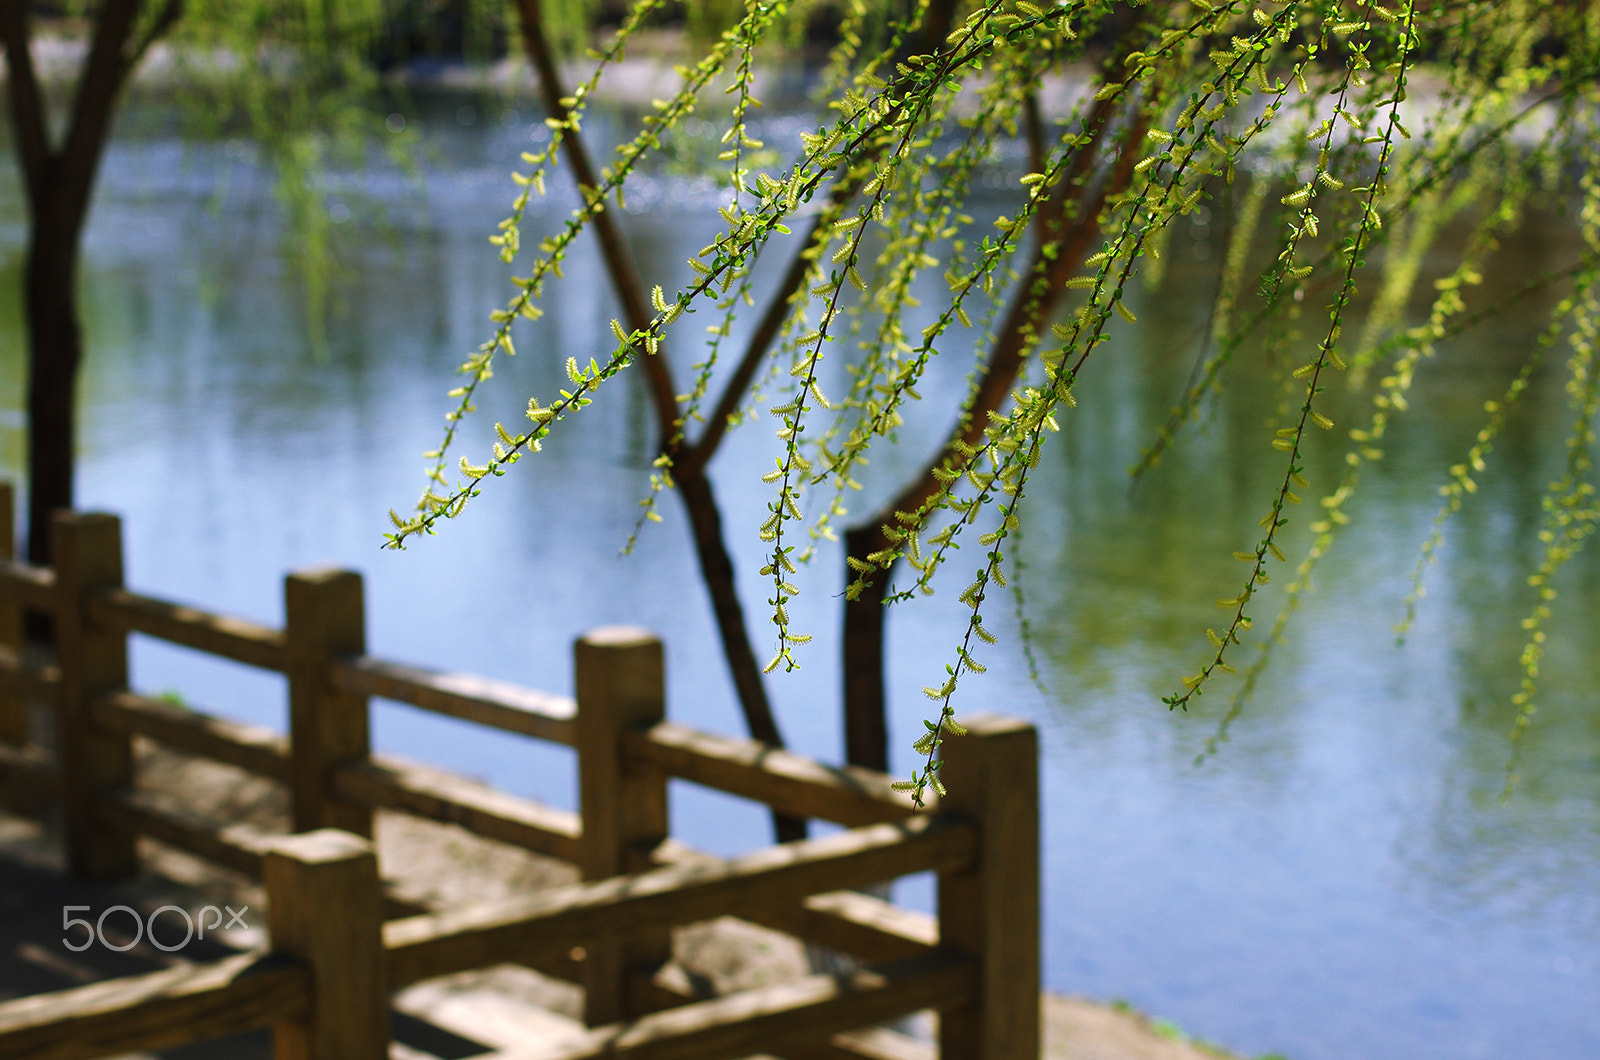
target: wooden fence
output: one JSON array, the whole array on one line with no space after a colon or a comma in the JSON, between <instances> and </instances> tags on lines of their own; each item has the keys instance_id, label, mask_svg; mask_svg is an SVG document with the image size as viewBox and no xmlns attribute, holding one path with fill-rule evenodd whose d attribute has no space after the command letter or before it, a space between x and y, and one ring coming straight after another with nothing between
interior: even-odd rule
<instances>
[{"instance_id":1,"label":"wooden fence","mask_svg":"<svg viewBox=\"0 0 1600 1060\"><path fill-rule=\"evenodd\" d=\"M575 645L575 701L479 678L403 666L365 654L362 579L348 570L293 574L285 580L285 627L277 630L133 593L123 586L119 519L107 514L58 513L52 526L54 570L11 562L10 488L0 483L0 800L24 811L59 802L70 869L89 878L123 877L137 870L136 837L149 836L262 879L268 893L270 950L0 1003L0 1057L59 1060L178 1046L270 1024L279 1060L366 1060L388 1055L388 993L425 978L512 961L584 986L587 1036L579 1045L498 1053L507 1060L606 1057L713 1060L763 1053L799 1060L944 1056L953 1060L1035 1060L1039 1050L1039 935L1036 735L1029 725L991 716L964 719L971 736L949 742L943 774L951 794L932 812L916 813L884 774L830 766L762 744L705 734L664 720L662 645L645 631L617 626L590 633ZM383 888L370 839L374 807L403 810L577 864L584 882L467 908L429 909ZM564 812L469 782L375 758L369 746L368 696L387 698L576 749L580 813ZM662 986L653 974L669 956L671 927L731 914L855 955L863 969L699 1001ZM286 675L291 716L288 738L137 695L127 688L127 636L136 632ZM132 741L135 734L286 783L295 835L278 836L161 807L137 789ZM847 827L845 831L721 861L668 838L667 790L672 776ZM848 889L928 870L937 874L937 918L925 917ZM20 649L20 608L55 615L55 661L40 664ZM868 1025L931 1007L940 1011L938 1049ZM55 752L30 744L23 703L46 703L57 717Z\"/></svg>"}]
</instances>

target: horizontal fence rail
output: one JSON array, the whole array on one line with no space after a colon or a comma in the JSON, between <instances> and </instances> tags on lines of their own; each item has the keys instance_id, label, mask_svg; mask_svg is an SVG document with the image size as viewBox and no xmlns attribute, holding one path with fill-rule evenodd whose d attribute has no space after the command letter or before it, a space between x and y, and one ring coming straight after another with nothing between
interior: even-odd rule
<instances>
[{"instance_id":1,"label":"horizontal fence rail","mask_svg":"<svg viewBox=\"0 0 1600 1060\"><path fill-rule=\"evenodd\" d=\"M661 722L644 731L630 730L623 733L623 752L631 758L657 766L672 776L785 809L796 816L815 817L851 827L905 818L916 812L909 794L892 789L891 777L856 767L831 767L805 757L752 740L740 740L703 733L675 723Z\"/></svg>"},{"instance_id":2,"label":"horizontal fence rail","mask_svg":"<svg viewBox=\"0 0 1600 1060\"><path fill-rule=\"evenodd\" d=\"M553 1047L506 1050L493 1055L498 1060L735 1060L772 1049L788 1054L786 1046L803 1045L827 1034L890 1019L905 1012L956 1004L974 994L977 974L972 962L948 955L931 955L836 976L815 975L773 988L679 1007L631 1022L591 1029L582 1042ZM884 1052L854 1054L883 1057Z\"/></svg>"},{"instance_id":3,"label":"horizontal fence rail","mask_svg":"<svg viewBox=\"0 0 1600 1060\"><path fill-rule=\"evenodd\" d=\"M51 705L55 704L60 694L61 672L57 666L34 664L15 648L0 646L0 680L4 680L14 696Z\"/></svg>"},{"instance_id":4,"label":"horizontal fence rail","mask_svg":"<svg viewBox=\"0 0 1600 1060\"><path fill-rule=\"evenodd\" d=\"M782 845L724 862L675 866L640 874L557 888L492 904L398 920L385 926L385 942L392 955L391 974L398 985L481 966L490 953L569 949L598 934L624 934L681 923L689 923L799 899L832 887L865 885L910 872L960 869L971 862L976 842L974 830L967 824L942 818L919 818L898 824L874 826L824 838Z\"/></svg>"},{"instance_id":5,"label":"horizontal fence rail","mask_svg":"<svg viewBox=\"0 0 1600 1060\"><path fill-rule=\"evenodd\" d=\"M0 1003L0 1055L10 1060L87 1060L113 1053L164 1050L256 1029L280 1020L306 1017L312 1006L312 989L307 967L301 962L260 951L245 953L208 964L183 966Z\"/></svg>"},{"instance_id":6,"label":"horizontal fence rail","mask_svg":"<svg viewBox=\"0 0 1600 1060\"><path fill-rule=\"evenodd\" d=\"M287 665L286 642L282 632L240 618L218 615L120 589L112 589L87 600L87 612L91 619L113 629L141 633L200 651L270 671L285 672Z\"/></svg>"},{"instance_id":7,"label":"horizontal fence rail","mask_svg":"<svg viewBox=\"0 0 1600 1060\"><path fill-rule=\"evenodd\" d=\"M30 813L38 803L59 801L61 781L59 770L54 756L34 746L17 748L0 744L0 800L21 812Z\"/></svg>"},{"instance_id":8,"label":"horizontal fence rail","mask_svg":"<svg viewBox=\"0 0 1600 1060\"><path fill-rule=\"evenodd\" d=\"M505 794L487 786L435 771L379 761L340 767L333 779L333 789L340 796L371 807L401 810L433 820L457 824L473 833L569 862L577 861L581 829L578 815Z\"/></svg>"},{"instance_id":9,"label":"horizontal fence rail","mask_svg":"<svg viewBox=\"0 0 1600 1060\"><path fill-rule=\"evenodd\" d=\"M120 525L111 515L57 513L52 541L56 570L10 562L10 495L0 482L0 804L26 814L61 803L69 864L78 875L114 879L137 869L136 836L150 837L266 883L273 950L0 1004L0 1057L61 1058L167 1048L272 1023L282 1054L312 1060L376 1060L387 1055L387 992L427 978L514 961L582 986L587 1036L556 1051L505 1050L506 1059L737 1057L768 1051L789 1060L934 1057L930 1048L868 1024L930 1007L941 1009L939 1055L966 1060L1037 1060L1038 883L1036 739L1030 727L1003 719L964 719L972 734L947 745L944 777L952 795L920 814L886 775L832 765L754 741L716 736L665 720L662 644L645 630L617 627L592 632L575 645L575 697L553 695L494 680L391 662L366 653L362 579L349 571L313 571L285 579L285 624L278 629L131 592L122 585ZM576 865L584 882L448 910L378 879L370 834L378 809L410 813ZM371 754L368 699L373 696L575 749L580 812L556 809L444 772ZM856 956L862 969L709 1000L654 975L672 955L672 928L729 914ZM127 686L126 641L133 632L285 675L291 711L287 736L134 693ZM209 817L134 783L136 736L286 785L295 837ZM849 830L725 860L695 851L669 837L669 779L686 780ZM938 876L938 916L927 916L853 890L919 871ZM55 657L21 648L19 614L29 608L56 614ZM51 752L29 742L27 703L53 711L60 745Z\"/></svg>"},{"instance_id":10,"label":"horizontal fence rail","mask_svg":"<svg viewBox=\"0 0 1600 1060\"><path fill-rule=\"evenodd\" d=\"M30 566L5 559L0 559L0 591L14 606L46 611L53 611L56 605L56 579L53 571Z\"/></svg>"},{"instance_id":11,"label":"horizontal fence rail","mask_svg":"<svg viewBox=\"0 0 1600 1060\"><path fill-rule=\"evenodd\" d=\"M130 735L142 735L194 755L222 762L255 774L282 781L288 779L290 755L288 740L269 729L234 722L194 711L182 706L118 690L91 704L91 717L108 729Z\"/></svg>"},{"instance_id":12,"label":"horizontal fence rail","mask_svg":"<svg viewBox=\"0 0 1600 1060\"><path fill-rule=\"evenodd\" d=\"M119 790L107 794L100 809L105 820L124 833L149 837L256 879L261 879L264 849L273 834L246 823L225 824L196 813L170 806L144 792Z\"/></svg>"},{"instance_id":13,"label":"horizontal fence rail","mask_svg":"<svg viewBox=\"0 0 1600 1060\"><path fill-rule=\"evenodd\" d=\"M437 672L363 656L358 658L336 660L333 670L333 684L342 691L394 700L510 732L569 746L575 742L573 721L576 705L571 698L556 696L473 675Z\"/></svg>"}]
</instances>

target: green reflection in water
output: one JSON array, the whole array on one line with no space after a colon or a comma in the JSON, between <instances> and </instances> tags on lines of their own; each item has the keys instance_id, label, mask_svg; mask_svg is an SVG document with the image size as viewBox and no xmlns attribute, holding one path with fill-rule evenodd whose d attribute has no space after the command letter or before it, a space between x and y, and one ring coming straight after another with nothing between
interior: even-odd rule
<instances>
[{"instance_id":1,"label":"green reflection in water","mask_svg":"<svg viewBox=\"0 0 1600 1060\"><path fill-rule=\"evenodd\" d=\"M1229 553L1250 543L1280 466L1268 443L1274 391L1243 352L1231 387L1161 466L1131 491L1126 474L1191 373L1216 236L1188 231L1175 239L1166 286L1135 301L1139 320L1096 360L1030 499L1026 586L1050 699L1029 692L1015 643L988 652L991 674L970 686L971 705L1031 714L1045 729L1047 981L1057 988L1128 998L1213 1040L1297 1057L1599 1055L1600 945L1600 560L1589 551L1563 573L1540 716L1525 748L1524 783L1510 803L1498 802L1541 488L1558 472L1565 400L1548 373L1509 422L1477 495L1453 524L1409 644L1395 649L1393 633L1445 471L1468 447L1483 400L1500 393L1541 307L1537 303L1459 343L1419 373L1413 414L1397 422L1386 459L1365 473L1353 516L1229 745L1198 769L1192 763L1227 703L1224 683L1187 717L1167 715L1156 699L1194 665L1241 570ZM420 193L383 172L331 176L395 210L393 240L342 225L329 350L319 358L304 337L302 293L265 184L225 142L188 151L160 135L114 148L91 229L83 294L92 352L83 392L84 502L124 513L134 585L275 622L277 572L332 559L368 570L374 643L391 656L562 687L571 633L604 621L632 620L668 631L674 715L712 730L737 728L707 621L675 511L629 566L614 559L645 488L647 432L637 390L595 406L447 536L392 559L377 554L384 510L415 495L424 451L436 442L451 370L480 341L506 281L486 242L511 193L504 176L537 116L440 133L455 169L432 171ZM613 313L593 255L576 254L565 284L485 402L485 423L518 418L527 393L561 384L560 360L587 353ZM820 641L798 683L779 688L784 720L801 749L837 757L830 633L837 554L824 556L806 593ZM644 261L679 276L716 217L694 182L663 173L628 221ZM564 768L397 719L391 747L485 775L509 789L563 801ZM948 596L895 615L895 732L911 733L925 705L915 691L947 661ZM146 655L140 679L261 720L278 721L279 692L201 676L181 660ZM770 464L770 427L748 427L716 469L740 538L767 497L751 484ZM15 297L0 310L0 469L21 465L20 321ZM1550 219L1508 242L1496 268L1516 277L1563 260L1570 236ZM0 173L0 290L17 290L21 228L13 174ZM907 451L875 461L869 488L885 489L941 425L934 415L901 431ZM688 841L760 840L760 822L683 815ZM1314 494L1335 482L1341 453L1335 433L1307 461ZM1330 394L1340 425L1356 423L1364 398ZM224 210L211 210L211 179L228 171L235 186ZM1282 573L1254 609L1263 630L1280 598ZM943 366L928 390L959 385L965 369ZM568 206L557 198L534 223L555 222Z\"/></svg>"}]
</instances>

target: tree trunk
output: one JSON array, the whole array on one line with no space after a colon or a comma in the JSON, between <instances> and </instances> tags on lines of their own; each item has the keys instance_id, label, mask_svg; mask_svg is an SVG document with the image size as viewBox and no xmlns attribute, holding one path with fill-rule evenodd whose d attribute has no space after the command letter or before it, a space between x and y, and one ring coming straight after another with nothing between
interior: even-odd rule
<instances>
[{"instance_id":1,"label":"tree trunk","mask_svg":"<svg viewBox=\"0 0 1600 1060\"><path fill-rule=\"evenodd\" d=\"M889 767L886 710L884 640L886 615L885 600L892 569L876 572L856 599L843 599L842 667L846 760L849 764L886 772ZM845 535L846 555L862 558L884 546L876 523L848 530ZM859 575L846 564L845 586L852 584Z\"/></svg>"},{"instance_id":2,"label":"tree trunk","mask_svg":"<svg viewBox=\"0 0 1600 1060\"><path fill-rule=\"evenodd\" d=\"M49 522L53 510L72 507L74 495L75 390L82 355L81 334L75 303L76 256L76 224L53 224L54 218L36 217L25 269L25 315L29 349L27 390L29 423L28 448L29 497L27 555L30 564L49 565Z\"/></svg>"},{"instance_id":3,"label":"tree trunk","mask_svg":"<svg viewBox=\"0 0 1600 1060\"><path fill-rule=\"evenodd\" d=\"M973 402L973 414L955 427L945 444L895 496L868 521L845 532L846 556L865 562L870 555L891 545L881 528L894 521L896 512L917 512L941 487L933 471L946 463L963 459L952 443L959 439L970 445L980 441L987 411L1000 409L1018 378L1042 321L1047 319L1061 299L1061 282L1069 273L1062 260L1073 266L1082 258L1081 237L1048 270L1044 291L1032 295L1026 288L1018 293L995 338L989 361ZM856 600L845 599L843 625L843 701L847 763L888 772L887 698L884 677L887 598L890 579L897 562L873 573ZM860 576L848 564L844 572L847 587ZM1040 265L1043 257L1036 251L1028 274Z\"/></svg>"},{"instance_id":4,"label":"tree trunk","mask_svg":"<svg viewBox=\"0 0 1600 1060\"><path fill-rule=\"evenodd\" d=\"M76 304L76 270L80 244L98 165L110 132L115 103L132 61L177 19L182 3L169 0L140 41L131 40L142 0L107 0L94 17L91 45L75 93L70 121L59 149L51 146L44 98L32 64L28 6L20 3L0 3L0 30L7 61L9 108L31 225L24 289L28 349L29 495L27 558L43 566L50 561L50 513L74 504L75 385L83 354ZM29 619L30 636L48 636L48 627L36 616Z\"/></svg>"},{"instance_id":5,"label":"tree trunk","mask_svg":"<svg viewBox=\"0 0 1600 1060\"><path fill-rule=\"evenodd\" d=\"M971 414L955 425L943 446L888 503L862 524L845 532L846 555L861 561L891 545L881 528L895 521L895 512L918 512L942 487L934 471L945 465L960 469L967 458L957 444L980 445L989 412L998 410L1007 399L1040 332L1063 300L1066 279L1080 266L1098 229L1096 218L1109 193L1128 186L1134 152L1126 152L1097 188L1089 189L1077 181L1067 181L1038 221L1041 246L1034 248L1024 282L996 333L987 364L971 403ZM887 700L884 677L885 601L895 562L886 569L875 572L856 600L845 599L843 625L843 710L848 764L888 771ZM1096 142L1105 136L1112 108L1102 105L1089 121ZM1137 142L1144 134L1143 119L1136 119L1126 142ZM1083 148L1082 174L1086 174L1095 153L1092 145ZM1079 208L1069 221L1065 205L1070 195ZM852 585L859 575L846 565L845 586Z\"/></svg>"},{"instance_id":6,"label":"tree trunk","mask_svg":"<svg viewBox=\"0 0 1600 1060\"><path fill-rule=\"evenodd\" d=\"M741 604L736 589L736 575L726 547L720 510L708 478L698 467L676 482L691 524L702 577L711 598L723 650L751 738L780 747L784 746L766 693L761 668L753 652ZM774 830L778 843L804 839L808 833L806 820L773 810Z\"/></svg>"}]
</instances>

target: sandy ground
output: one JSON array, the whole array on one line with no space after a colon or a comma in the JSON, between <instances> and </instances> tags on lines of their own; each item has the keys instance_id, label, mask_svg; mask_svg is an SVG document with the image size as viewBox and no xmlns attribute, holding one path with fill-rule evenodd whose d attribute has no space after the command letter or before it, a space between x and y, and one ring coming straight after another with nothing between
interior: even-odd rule
<instances>
[{"instance_id":1,"label":"sandy ground","mask_svg":"<svg viewBox=\"0 0 1600 1060\"><path fill-rule=\"evenodd\" d=\"M184 960L205 960L264 943L264 895L253 881L152 841L143 842L145 872L136 880L100 885L79 883L63 876L60 849L49 831L31 820L0 814L0 999L59 989L118 975L136 974ZM419 983L395 995L393 1060L453 1060L538 1040L553 1044L580 1031L581 990L518 966L504 966ZM410 897L448 906L521 893L576 879L574 867L444 825L384 812L376 822L380 870ZM676 931L674 960L661 974L698 992L717 994L796 978L809 970L804 949L796 939L724 917ZM1046 994L1041 1000L1046 1060L1214 1060L1223 1054L1165 1033L1140 1014L1088 1000ZM141 749L141 785L170 803L229 820L282 829L286 806L279 786L226 767L147 747ZM167 954L144 941L118 954L97 946L78 954L63 945L62 907L89 906L91 917L119 903L147 912L169 903L193 910L208 905L243 910L243 923ZM160 1054L167 1060L264 1060L271 1055L266 1032ZM901 1028L923 1039L933 1034L935 1016L923 1013Z\"/></svg>"}]
</instances>

